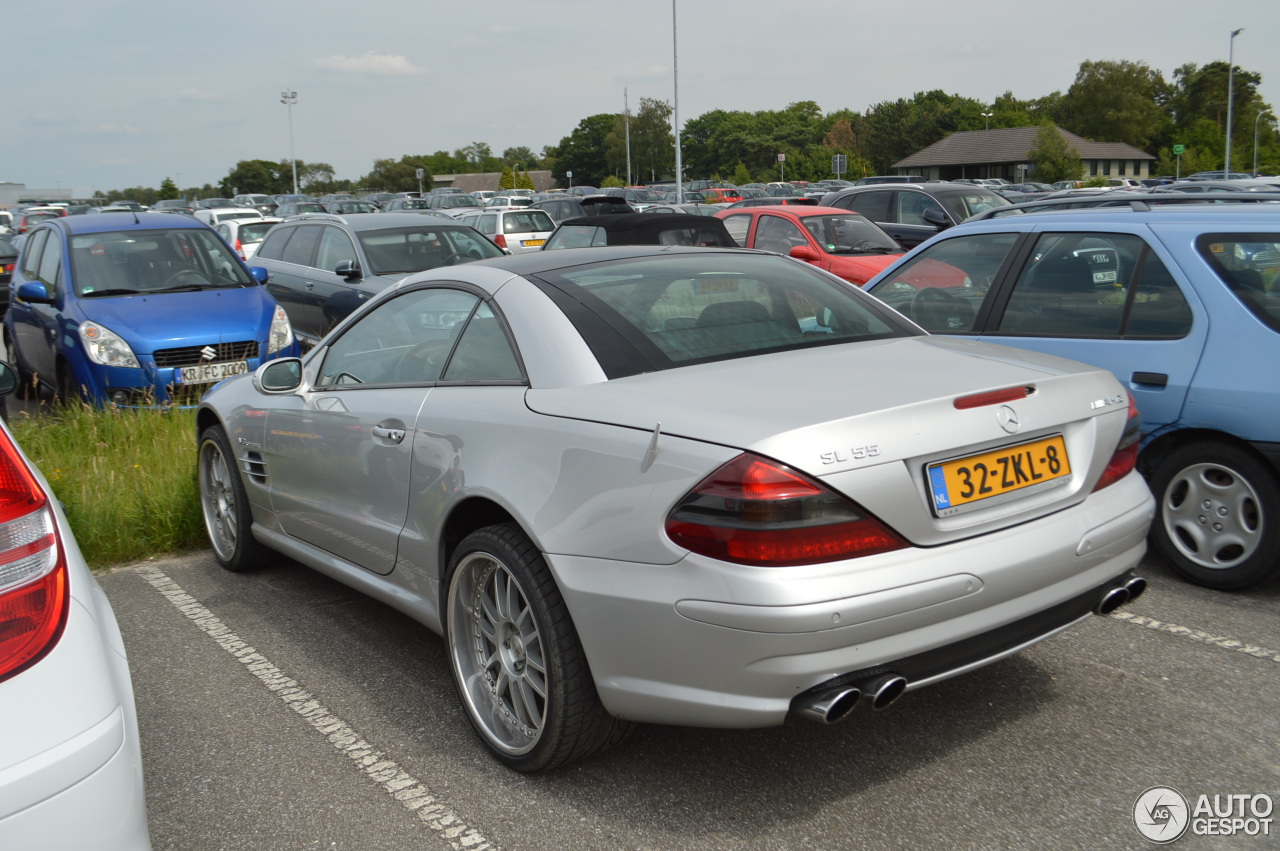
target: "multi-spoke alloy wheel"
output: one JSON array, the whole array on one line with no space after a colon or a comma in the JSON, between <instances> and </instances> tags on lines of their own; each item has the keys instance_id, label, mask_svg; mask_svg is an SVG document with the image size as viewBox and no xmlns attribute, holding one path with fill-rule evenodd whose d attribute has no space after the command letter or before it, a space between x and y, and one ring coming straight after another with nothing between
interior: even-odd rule
<instances>
[{"instance_id":1,"label":"multi-spoke alloy wheel","mask_svg":"<svg viewBox=\"0 0 1280 851\"><path fill-rule=\"evenodd\" d=\"M453 677L468 718L490 750L507 765L522 771L541 771L587 756L622 740L632 725L613 718L602 707L568 610L543 557L517 525L505 524L480 529L464 538L451 557L444 599L445 632Z\"/></svg>"},{"instance_id":2,"label":"multi-spoke alloy wheel","mask_svg":"<svg viewBox=\"0 0 1280 851\"><path fill-rule=\"evenodd\" d=\"M224 430L218 426L211 426L201 436L198 453L198 485L204 522L216 558L225 569L239 571L259 565L268 551L251 534L252 517L243 483L235 466L234 457Z\"/></svg>"}]
</instances>

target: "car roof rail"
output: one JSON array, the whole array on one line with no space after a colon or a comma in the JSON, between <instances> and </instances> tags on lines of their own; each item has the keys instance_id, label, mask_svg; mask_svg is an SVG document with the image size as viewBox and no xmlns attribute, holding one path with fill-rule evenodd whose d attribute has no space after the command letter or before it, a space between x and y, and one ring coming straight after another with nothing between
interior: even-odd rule
<instances>
[{"instance_id":1,"label":"car roof rail","mask_svg":"<svg viewBox=\"0 0 1280 851\"><path fill-rule=\"evenodd\" d=\"M286 217L283 221L289 222L294 221L328 221L343 224L349 223L344 217L336 214L327 213L305 212Z\"/></svg>"}]
</instances>

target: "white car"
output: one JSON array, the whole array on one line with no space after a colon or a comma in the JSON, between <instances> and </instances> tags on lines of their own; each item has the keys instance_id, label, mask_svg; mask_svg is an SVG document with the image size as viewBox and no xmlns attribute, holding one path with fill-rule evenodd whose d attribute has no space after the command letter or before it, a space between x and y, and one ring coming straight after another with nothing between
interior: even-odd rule
<instances>
[{"instance_id":1,"label":"white car","mask_svg":"<svg viewBox=\"0 0 1280 851\"><path fill-rule=\"evenodd\" d=\"M197 208L193 214L196 219L212 226L222 221L235 220L245 220L252 219L256 220L264 218L261 212L251 207L218 207L214 208Z\"/></svg>"},{"instance_id":2,"label":"white car","mask_svg":"<svg viewBox=\"0 0 1280 851\"><path fill-rule=\"evenodd\" d=\"M226 219L214 225L214 229L242 260L249 261L254 255L259 245L269 230L283 219L276 217L261 217L257 219Z\"/></svg>"},{"instance_id":3,"label":"white car","mask_svg":"<svg viewBox=\"0 0 1280 851\"><path fill-rule=\"evenodd\" d=\"M0 493L0 532L9 547L0 556L0 803L0 849L79 849L144 851L150 849L136 711L124 646L112 609L83 560L58 501L51 496L46 482L16 446L7 427L0 423L0 465L6 485ZM16 373L8 364L0 364L0 393L14 390Z\"/></svg>"},{"instance_id":4,"label":"white car","mask_svg":"<svg viewBox=\"0 0 1280 851\"><path fill-rule=\"evenodd\" d=\"M463 223L474 228L511 254L540 250L556 226L544 210L527 208L516 210L492 210L460 217Z\"/></svg>"}]
</instances>

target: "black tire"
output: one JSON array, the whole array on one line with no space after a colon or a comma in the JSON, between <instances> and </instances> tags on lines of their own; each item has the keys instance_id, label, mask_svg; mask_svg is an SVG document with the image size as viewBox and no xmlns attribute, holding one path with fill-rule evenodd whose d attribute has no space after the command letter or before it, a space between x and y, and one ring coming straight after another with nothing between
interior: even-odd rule
<instances>
[{"instance_id":1,"label":"black tire","mask_svg":"<svg viewBox=\"0 0 1280 851\"><path fill-rule=\"evenodd\" d=\"M510 768L525 772L549 770L600 752L622 740L634 725L610 716L601 704L584 653L566 606L542 555L517 525L505 524L479 529L461 541L450 560L444 594L444 623L453 679L468 719L490 751Z\"/></svg>"},{"instance_id":2,"label":"black tire","mask_svg":"<svg viewBox=\"0 0 1280 851\"><path fill-rule=\"evenodd\" d=\"M272 553L252 535L252 513L234 454L224 429L216 425L205 429L200 438L198 452L198 486L205 525L215 557L225 570L239 572L258 567L265 563Z\"/></svg>"},{"instance_id":3,"label":"black tire","mask_svg":"<svg viewBox=\"0 0 1280 851\"><path fill-rule=\"evenodd\" d=\"M68 363L59 363L57 369L57 384L56 401L60 404L81 404L84 400L84 395L82 389L76 379L74 372Z\"/></svg>"},{"instance_id":4,"label":"black tire","mask_svg":"<svg viewBox=\"0 0 1280 851\"><path fill-rule=\"evenodd\" d=\"M17 398L23 400L39 398L38 381L34 375L25 370L16 351L7 328L3 331L3 340L7 359L16 369L18 381L14 393Z\"/></svg>"},{"instance_id":5,"label":"black tire","mask_svg":"<svg viewBox=\"0 0 1280 851\"><path fill-rule=\"evenodd\" d=\"M1155 470L1150 485L1157 501L1157 516L1150 535L1156 548L1177 572L1196 584L1220 590L1237 590L1252 586L1272 575L1280 564L1280 483L1268 462L1237 446L1219 442L1204 442L1186 445L1170 453Z\"/></svg>"}]
</instances>

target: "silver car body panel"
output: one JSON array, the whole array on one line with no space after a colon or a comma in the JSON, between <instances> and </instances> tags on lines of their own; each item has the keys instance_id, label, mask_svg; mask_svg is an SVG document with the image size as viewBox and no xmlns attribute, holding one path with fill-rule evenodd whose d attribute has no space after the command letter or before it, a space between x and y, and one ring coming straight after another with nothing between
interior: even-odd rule
<instances>
[{"instance_id":1,"label":"silver car body panel","mask_svg":"<svg viewBox=\"0 0 1280 851\"><path fill-rule=\"evenodd\" d=\"M511 517L543 553L572 616L605 707L619 718L675 724L756 726L780 723L796 695L833 677L965 641L1064 604L1114 580L1141 560L1152 512L1151 495L1137 473L1091 494L1127 423L1122 388L1107 372L1057 358L958 339L916 336L720 361L608 380L575 327L537 286L493 261L419 273L380 297L430 281L460 281L491 295L518 345L528 383L312 389L324 345L307 357L302 388L289 394L265 396L247 376L228 380L206 399L204 416L215 415L231 437L254 511L254 533L262 542L399 609L440 633L439 588L449 553L443 531L454 513L485 504ZM877 555L800 567L749 567L692 554L665 536L664 521L674 505L712 471L744 451L758 452L818 478L897 530L911 546ZM943 518L930 509L925 464L1061 433L1075 473L1061 485L1023 498ZM406 448L386 457L368 428L391 404L372 417L342 413L360 395L398 394ZM313 462L298 495L275 493L276 445L304 434ZM1014 433L996 404L956 410L955 397L1017 386L1033 387L1028 397L1006 404L1018 414ZM296 536L298 503L313 500L328 543ZM321 408L352 417L350 430L306 427ZM1012 653L1028 641L1001 648L945 675ZM1071 624L1079 613L1035 636L1036 641ZM386 488L381 494L350 478L364 476Z\"/></svg>"}]
</instances>

